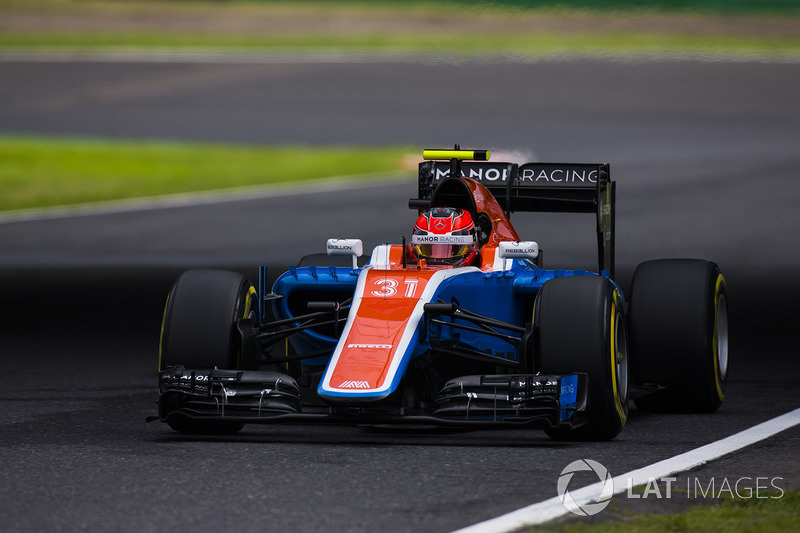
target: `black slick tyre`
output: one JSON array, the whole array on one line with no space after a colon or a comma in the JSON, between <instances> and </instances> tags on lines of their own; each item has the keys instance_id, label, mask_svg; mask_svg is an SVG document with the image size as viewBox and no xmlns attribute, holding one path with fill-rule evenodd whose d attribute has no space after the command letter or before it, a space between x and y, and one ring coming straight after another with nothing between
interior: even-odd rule
<instances>
[{"instance_id":1,"label":"black slick tyre","mask_svg":"<svg viewBox=\"0 0 800 533\"><path fill-rule=\"evenodd\" d=\"M631 291L630 314L631 351L633 355L631 371L633 382L638 385L662 387L656 392L635 399L634 403L640 410L666 412L712 412L717 410L725 398L728 378L728 322L727 289L724 277L715 263L703 260L679 259L650 261L640 264L634 274Z\"/></svg>"},{"instance_id":2,"label":"black slick tyre","mask_svg":"<svg viewBox=\"0 0 800 533\"><path fill-rule=\"evenodd\" d=\"M159 369L162 370L168 366L181 365L193 368L239 369L241 364L239 360L241 350L235 332L235 320L246 318L255 311L255 290L244 275L232 272L217 270L191 270L182 274L173 284L167 300L162 325Z\"/></svg>"},{"instance_id":3,"label":"black slick tyre","mask_svg":"<svg viewBox=\"0 0 800 533\"><path fill-rule=\"evenodd\" d=\"M557 440L607 440L616 436L626 424L628 409L628 352L624 303L618 289L607 278L596 276L577 276L552 279L545 283L537 295L534 307L534 364L536 370L548 374L587 373L589 377L589 393L588 424L572 430L547 430L548 435Z\"/></svg>"},{"instance_id":4,"label":"black slick tyre","mask_svg":"<svg viewBox=\"0 0 800 533\"><path fill-rule=\"evenodd\" d=\"M162 323L159 356L159 370L179 365L194 369L242 369L240 337L235 330L236 319L251 317L256 309L256 293L249 280L243 274L218 270L191 270L182 274L173 285L168 296ZM168 420L170 427L182 433L233 433L242 428L242 424L227 422L200 422L186 418L175 417Z\"/></svg>"}]
</instances>

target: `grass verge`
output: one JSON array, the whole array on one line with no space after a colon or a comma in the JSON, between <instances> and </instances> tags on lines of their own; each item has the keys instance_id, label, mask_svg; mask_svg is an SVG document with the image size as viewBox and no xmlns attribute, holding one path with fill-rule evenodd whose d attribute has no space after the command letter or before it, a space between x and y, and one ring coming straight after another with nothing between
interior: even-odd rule
<instances>
[{"instance_id":1,"label":"grass verge","mask_svg":"<svg viewBox=\"0 0 800 533\"><path fill-rule=\"evenodd\" d=\"M404 159L414 150L407 147L365 148L351 147L329 147L308 149L294 146L277 147L231 145L211 143L130 141L0 136L0 211L68 205L240 187L300 182L329 177L401 171Z\"/></svg>"},{"instance_id":2,"label":"grass verge","mask_svg":"<svg viewBox=\"0 0 800 533\"><path fill-rule=\"evenodd\" d=\"M467 38L454 34L392 34L384 33L353 35L298 34L279 36L219 35L140 33L0 33L0 50L15 51L76 52L107 51L148 53L161 51L186 52L210 50L226 53L281 53L326 52L411 54L436 56L444 54L468 57L487 55L516 55L530 57L564 53L576 53L593 55L650 53L704 54L725 53L748 54L800 54L800 37L772 36L748 36L621 32L565 34L549 33L484 33Z\"/></svg>"},{"instance_id":3,"label":"grass verge","mask_svg":"<svg viewBox=\"0 0 800 533\"><path fill-rule=\"evenodd\" d=\"M800 490L786 490L781 494L771 494L769 498L732 499L726 498L714 505L698 505L680 513L662 514L643 514L626 511L613 520L588 523L584 522L572 522L558 525L533 527L527 531L539 533L660 533L665 531L680 532L704 532L721 531L733 533L744 533L772 531L800 531Z\"/></svg>"}]
</instances>

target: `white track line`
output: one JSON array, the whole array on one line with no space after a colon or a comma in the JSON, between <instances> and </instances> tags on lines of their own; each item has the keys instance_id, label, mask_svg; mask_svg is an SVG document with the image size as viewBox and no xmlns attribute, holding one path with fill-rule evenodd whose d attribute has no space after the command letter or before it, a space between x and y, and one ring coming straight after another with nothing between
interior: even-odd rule
<instances>
[{"instance_id":1,"label":"white track line","mask_svg":"<svg viewBox=\"0 0 800 533\"><path fill-rule=\"evenodd\" d=\"M728 437L679 455L621 475L614 478L614 494L622 493L630 486L644 485L650 481L661 479L676 473L687 471L773 436L780 432L800 424L800 408L792 411ZM455 533L495 533L516 531L527 526L542 524L570 513L557 496L552 498L492 519L459 530ZM599 482L574 491L570 490L570 494L579 506L594 501L598 497L602 483ZM556 479L553 479L553 490L556 490Z\"/></svg>"},{"instance_id":2,"label":"white track line","mask_svg":"<svg viewBox=\"0 0 800 533\"><path fill-rule=\"evenodd\" d=\"M194 206L304 194L308 194L391 185L410 180L410 172L395 172L337 177L311 181L298 184L279 184L266 186L244 187L221 190L169 195L160 197L142 198L46 208L24 209L0 213L0 224L100 215Z\"/></svg>"}]
</instances>

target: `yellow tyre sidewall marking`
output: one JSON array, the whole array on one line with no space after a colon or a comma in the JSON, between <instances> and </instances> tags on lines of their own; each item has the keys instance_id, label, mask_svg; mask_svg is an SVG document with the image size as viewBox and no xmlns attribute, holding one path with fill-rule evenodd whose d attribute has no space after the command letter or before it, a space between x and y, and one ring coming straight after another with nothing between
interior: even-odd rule
<instances>
[{"instance_id":1,"label":"yellow tyre sidewall marking","mask_svg":"<svg viewBox=\"0 0 800 533\"><path fill-rule=\"evenodd\" d=\"M245 302L244 311L242 317L244 319L248 318L250 314L253 300L257 298L257 294L252 284L249 288L245 297ZM240 346L237 353L236 362L236 368L240 370L242 363L242 347Z\"/></svg>"},{"instance_id":2,"label":"yellow tyre sidewall marking","mask_svg":"<svg viewBox=\"0 0 800 533\"><path fill-rule=\"evenodd\" d=\"M627 417L625 407L622 403L623 399L620 397L619 388L617 381L616 336L617 305L619 294L616 289L613 296L611 310L610 333L610 346L611 368L610 366L612 381L615 407L620 419L621 425L624 427Z\"/></svg>"},{"instance_id":3,"label":"yellow tyre sidewall marking","mask_svg":"<svg viewBox=\"0 0 800 533\"><path fill-rule=\"evenodd\" d=\"M244 312L242 318L248 318L251 311L251 307L252 305L253 299L257 298L256 289L251 285L245 298L245 307Z\"/></svg>"}]
</instances>

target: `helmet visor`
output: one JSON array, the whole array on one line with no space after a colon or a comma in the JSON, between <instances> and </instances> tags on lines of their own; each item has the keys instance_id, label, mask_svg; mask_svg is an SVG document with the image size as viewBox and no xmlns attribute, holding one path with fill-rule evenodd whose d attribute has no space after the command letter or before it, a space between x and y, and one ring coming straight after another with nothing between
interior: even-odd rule
<instances>
[{"instance_id":1,"label":"helmet visor","mask_svg":"<svg viewBox=\"0 0 800 533\"><path fill-rule=\"evenodd\" d=\"M471 252L473 246L459 245L460 246L441 244L423 244L421 245L415 245L415 250L418 256L430 259L442 259L455 258L467 255Z\"/></svg>"},{"instance_id":2,"label":"helmet visor","mask_svg":"<svg viewBox=\"0 0 800 533\"><path fill-rule=\"evenodd\" d=\"M430 259L444 259L461 257L469 254L473 251L475 244L473 235L431 235L417 234L412 236L412 244L416 253L420 257Z\"/></svg>"}]
</instances>

